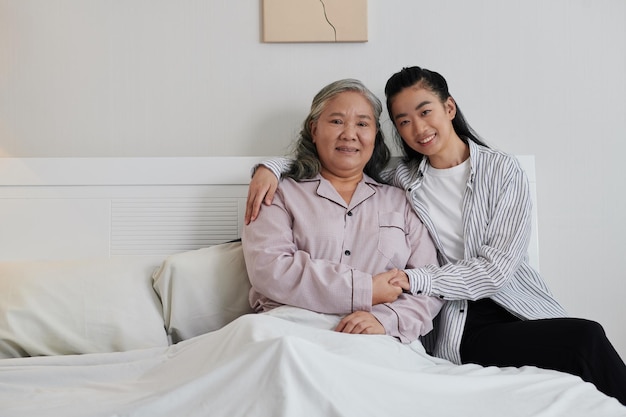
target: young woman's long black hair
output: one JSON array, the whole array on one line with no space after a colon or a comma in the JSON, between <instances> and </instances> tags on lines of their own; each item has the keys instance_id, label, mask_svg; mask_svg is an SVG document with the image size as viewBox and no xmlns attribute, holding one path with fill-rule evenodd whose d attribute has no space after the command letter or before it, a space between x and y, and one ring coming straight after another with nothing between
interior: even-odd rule
<instances>
[{"instance_id":1,"label":"young woman's long black hair","mask_svg":"<svg viewBox=\"0 0 626 417\"><path fill-rule=\"evenodd\" d=\"M426 88L436 95L443 103L451 96L448 90L448 85L444 77L439 74L439 73L415 66L404 68L390 77L386 84L385 88L386 104L390 119L393 121L393 117L391 109L391 102L395 96L405 89L420 84L420 86ZM455 100L456 106L456 114L452 122L453 127L457 135L466 143L470 140L482 146L487 146L466 120ZM419 163L422 159L424 155L416 151L406 144L399 134L394 124L394 129L396 138L399 142L404 152L405 161L415 160Z\"/></svg>"}]
</instances>

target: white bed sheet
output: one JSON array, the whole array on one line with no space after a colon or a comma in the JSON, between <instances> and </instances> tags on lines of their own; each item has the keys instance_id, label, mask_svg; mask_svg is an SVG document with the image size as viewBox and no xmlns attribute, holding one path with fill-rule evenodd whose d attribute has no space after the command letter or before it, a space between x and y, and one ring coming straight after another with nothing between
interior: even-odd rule
<instances>
[{"instance_id":1,"label":"white bed sheet","mask_svg":"<svg viewBox=\"0 0 626 417\"><path fill-rule=\"evenodd\" d=\"M0 415L4 417L41 417L142 416L148 417L215 416L427 416L473 416L482 417L539 416L598 417L626 416L626 408L575 376L529 367L519 369L487 367L472 365L457 366L425 354L420 345L403 345L389 336L355 335L343 334L328 330L338 321L336 317L283 307L273 314L245 315L219 330L167 347L116 353L10 359L0 360Z\"/></svg>"}]
</instances>

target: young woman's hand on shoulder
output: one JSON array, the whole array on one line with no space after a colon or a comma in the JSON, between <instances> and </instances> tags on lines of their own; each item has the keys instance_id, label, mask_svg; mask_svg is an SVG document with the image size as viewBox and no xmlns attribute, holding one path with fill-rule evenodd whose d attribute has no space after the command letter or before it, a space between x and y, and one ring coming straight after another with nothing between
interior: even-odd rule
<instances>
[{"instance_id":1,"label":"young woman's hand on shoulder","mask_svg":"<svg viewBox=\"0 0 626 417\"><path fill-rule=\"evenodd\" d=\"M278 187L278 180L271 170L261 164L256 170L250 183L248 193L246 205L246 210L244 220L246 225L255 220L258 216L262 203L269 205L271 204L275 193Z\"/></svg>"}]
</instances>

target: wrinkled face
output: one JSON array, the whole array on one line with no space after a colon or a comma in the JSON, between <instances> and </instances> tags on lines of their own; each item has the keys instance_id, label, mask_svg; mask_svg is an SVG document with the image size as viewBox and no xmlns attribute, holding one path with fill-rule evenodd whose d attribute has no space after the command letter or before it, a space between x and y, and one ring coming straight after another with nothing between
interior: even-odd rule
<instances>
[{"instance_id":1,"label":"wrinkled face","mask_svg":"<svg viewBox=\"0 0 626 417\"><path fill-rule=\"evenodd\" d=\"M392 119L401 137L410 148L424 155L431 156L436 155L444 150L456 135L452 125L452 121L456 114L456 105L451 97L442 103L438 96L428 89L416 85L403 90L394 97L391 101Z\"/></svg>"},{"instance_id":2,"label":"wrinkled face","mask_svg":"<svg viewBox=\"0 0 626 417\"><path fill-rule=\"evenodd\" d=\"M328 174L340 177L346 177L356 175L361 175L363 170L373 153L377 130L374 112L368 100L361 93L349 91L338 94L329 100L319 118L311 123L311 131L314 143L317 149L322 166L322 177Z\"/></svg>"}]
</instances>

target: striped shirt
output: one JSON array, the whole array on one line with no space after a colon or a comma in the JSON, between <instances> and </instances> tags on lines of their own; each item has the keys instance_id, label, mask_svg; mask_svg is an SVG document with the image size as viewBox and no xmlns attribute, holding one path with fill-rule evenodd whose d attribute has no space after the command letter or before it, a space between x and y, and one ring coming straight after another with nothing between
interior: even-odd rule
<instances>
[{"instance_id":1,"label":"striped shirt","mask_svg":"<svg viewBox=\"0 0 626 417\"><path fill-rule=\"evenodd\" d=\"M383 172L383 178L406 191L406 197L429 231L438 250L440 267L429 266L405 271L410 279L412 293L436 296L447 300L435 322L435 330L422 339L426 349L434 355L461 364L460 348L469 300L490 298L514 315L525 320L563 317L567 315L562 306L555 300L539 273L528 264L528 248L531 232L532 201L527 177L516 158L500 151L484 147L469 141L471 169L462 204L462 216L465 240L465 259L452 264L447 257L428 211L420 189L423 181L427 158L419 162L400 163L396 168ZM289 166L289 159L276 158L262 163L279 176Z\"/></svg>"},{"instance_id":2,"label":"striped shirt","mask_svg":"<svg viewBox=\"0 0 626 417\"><path fill-rule=\"evenodd\" d=\"M465 259L452 264L447 258L420 191L423 181L427 158L418 163L401 163L394 170L386 171L383 177L405 190L407 198L430 232L439 252L440 267L429 266L405 271L410 279L412 293L438 296L447 301L437 319L434 331L424 339L424 344L434 355L461 364L460 345L465 323L468 300L490 298L514 315L524 320L561 317L566 315L565 310L553 297L539 273L528 264L528 248L531 232L532 202L527 178L517 159L500 151L487 148L469 141L471 169L462 204L462 215L464 234Z\"/></svg>"}]
</instances>

